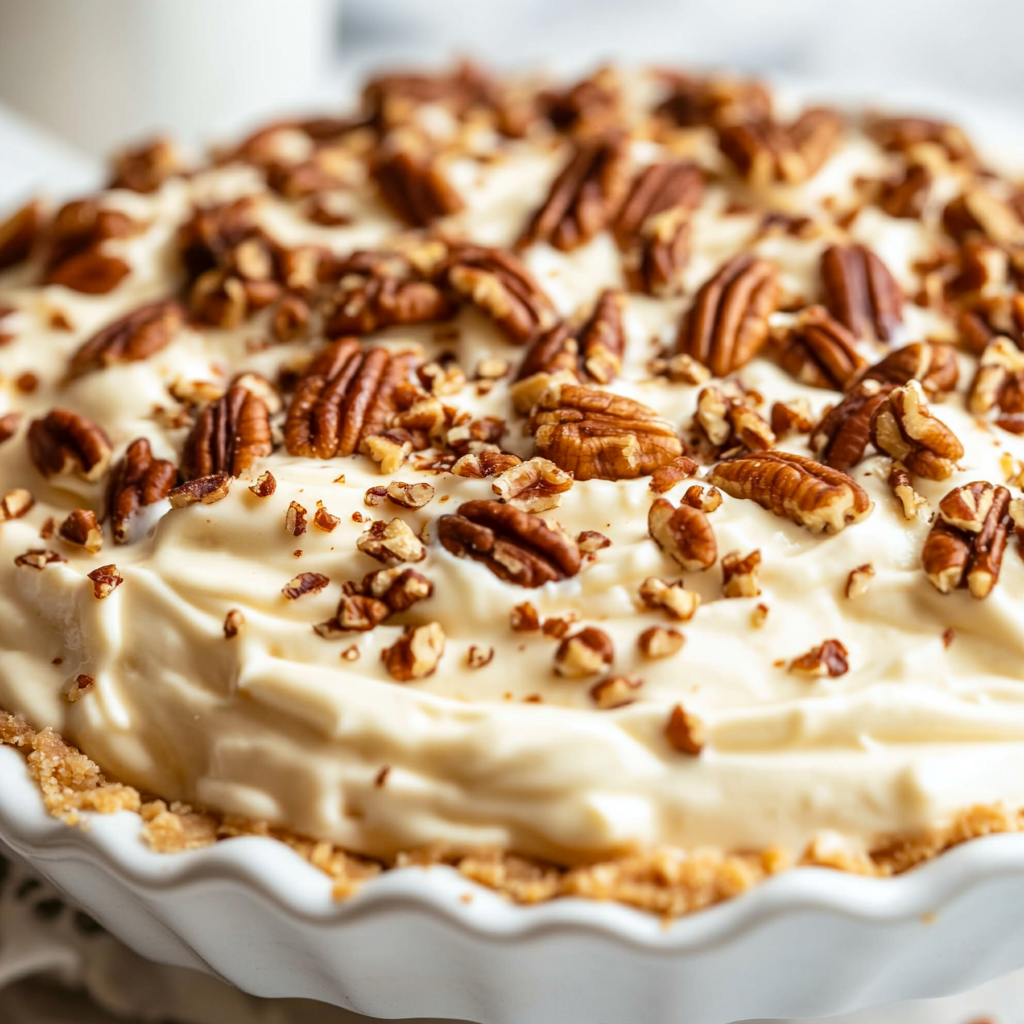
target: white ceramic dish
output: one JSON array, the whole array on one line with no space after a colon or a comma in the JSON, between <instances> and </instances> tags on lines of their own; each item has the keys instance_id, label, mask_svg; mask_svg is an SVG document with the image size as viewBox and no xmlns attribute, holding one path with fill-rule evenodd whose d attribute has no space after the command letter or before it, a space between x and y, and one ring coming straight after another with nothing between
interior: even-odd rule
<instances>
[{"instance_id":1,"label":"white ceramic dish","mask_svg":"<svg viewBox=\"0 0 1024 1024\"><path fill-rule=\"evenodd\" d=\"M127 944L152 959L212 972L255 995L310 997L379 1017L446 1017L500 1024L719 1024L751 1017L805 1017L847 1012L900 999L925 998L963 990L1024 964L1024 836L997 836L972 842L899 879L871 880L818 869L800 869L781 876L740 898L665 926L657 919L621 906L567 900L531 907L516 907L445 868L389 872L346 903L332 900L329 881L283 845L268 839L240 838L194 853L159 855L147 851L137 837L140 821L134 814L90 818L83 829L49 819L19 753L0 747L0 838Z\"/></svg>"}]
</instances>

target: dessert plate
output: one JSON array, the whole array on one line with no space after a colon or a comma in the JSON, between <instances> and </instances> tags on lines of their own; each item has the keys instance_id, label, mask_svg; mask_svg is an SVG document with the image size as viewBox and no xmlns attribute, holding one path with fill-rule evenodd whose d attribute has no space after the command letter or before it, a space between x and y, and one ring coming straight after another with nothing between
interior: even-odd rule
<instances>
[{"instance_id":1,"label":"dessert plate","mask_svg":"<svg viewBox=\"0 0 1024 1024\"><path fill-rule=\"evenodd\" d=\"M329 880L277 841L259 838L234 839L200 851L167 855L152 854L138 839L140 821L135 815L87 816L79 828L49 818L19 753L0 747L0 839L119 939L149 958L214 974L257 996L312 998L381 1018L424 1016L484 1021L488 1024L631 1024L642 1019L674 1024L720 1024L749 1018L810 1017L844 1013L899 1000L929 998L964 990L1024 964L1024 836L1007 835L975 840L902 877L878 881L820 869L798 869L782 875L738 899L669 923L622 906L567 899L532 907L515 906L446 868L399 869L371 882L349 901L334 901Z\"/></svg>"}]
</instances>

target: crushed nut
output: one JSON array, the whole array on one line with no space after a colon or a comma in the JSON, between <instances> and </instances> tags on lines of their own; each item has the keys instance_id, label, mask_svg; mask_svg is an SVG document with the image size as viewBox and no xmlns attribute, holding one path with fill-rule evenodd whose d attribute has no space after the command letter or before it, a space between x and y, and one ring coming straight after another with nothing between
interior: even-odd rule
<instances>
[{"instance_id":1,"label":"crushed nut","mask_svg":"<svg viewBox=\"0 0 1024 1024\"><path fill-rule=\"evenodd\" d=\"M513 631L520 632L536 631L540 629L540 619L536 607L530 602L523 602L513 608L510 614L510 626Z\"/></svg>"},{"instance_id":2,"label":"crushed nut","mask_svg":"<svg viewBox=\"0 0 1024 1024\"><path fill-rule=\"evenodd\" d=\"M668 464L657 468L652 471L650 481L650 489L656 493L663 494L670 490L681 481L696 476L699 470L699 466L697 462L688 456L682 455Z\"/></svg>"},{"instance_id":3,"label":"crushed nut","mask_svg":"<svg viewBox=\"0 0 1024 1024\"><path fill-rule=\"evenodd\" d=\"M500 499L516 508L529 512L545 511L560 506L563 493L571 489L575 478L569 473L564 471L547 459L535 457L527 461L518 463L495 476L491 488Z\"/></svg>"},{"instance_id":4,"label":"crushed nut","mask_svg":"<svg viewBox=\"0 0 1024 1024\"><path fill-rule=\"evenodd\" d=\"M382 656L389 675L398 682L407 682L428 677L436 671L444 652L446 636L442 628L436 621L422 625L407 627L402 637L393 645L382 652Z\"/></svg>"},{"instance_id":5,"label":"crushed nut","mask_svg":"<svg viewBox=\"0 0 1024 1024\"><path fill-rule=\"evenodd\" d=\"M326 587L330 581L328 577L320 573L314 572L303 572L291 579L282 589L282 593L288 600L295 600L304 595L318 593Z\"/></svg>"},{"instance_id":6,"label":"crushed nut","mask_svg":"<svg viewBox=\"0 0 1024 1024\"><path fill-rule=\"evenodd\" d=\"M467 663L469 668L474 670L484 667L492 661L495 655L495 649L491 646L483 646L471 645L468 650L467 655Z\"/></svg>"},{"instance_id":7,"label":"crushed nut","mask_svg":"<svg viewBox=\"0 0 1024 1024\"><path fill-rule=\"evenodd\" d=\"M909 474L905 468L895 461L890 470L888 478L888 483L894 495L899 501L903 515L906 520L913 520L923 508L928 507L928 501L914 490Z\"/></svg>"},{"instance_id":8,"label":"crushed nut","mask_svg":"<svg viewBox=\"0 0 1024 1024\"><path fill-rule=\"evenodd\" d=\"M759 596L761 592L759 579L762 559L760 550L756 549L742 558L738 552L730 552L722 557L723 581L722 593L724 598L746 598Z\"/></svg>"},{"instance_id":9,"label":"crushed nut","mask_svg":"<svg viewBox=\"0 0 1024 1024\"><path fill-rule=\"evenodd\" d=\"M198 503L212 504L226 497L230 489L232 478L226 471L211 475L192 479L181 485L170 490L167 494L171 507L177 509Z\"/></svg>"},{"instance_id":10,"label":"crushed nut","mask_svg":"<svg viewBox=\"0 0 1024 1024\"><path fill-rule=\"evenodd\" d=\"M671 616L682 621L687 621L693 618L701 602L699 594L685 590L682 580L671 584L655 577L649 577L643 581L639 590L639 598L650 609L663 609Z\"/></svg>"},{"instance_id":11,"label":"crushed nut","mask_svg":"<svg viewBox=\"0 0 1024 1024\"><path fill-rule=\"evenodd\" d=\"M705 745L705 730L702 722L685 711L681 704L676 704L671 711L665 726L665 736L669 744L678 752L691 756L699 756Z\"/></svg>"},{"instance_id":12,"label":"crushed nut","mask_svg":"<svg viewBox=\"0 0 1024 1024\"><path fill-rule=\"evenodd\" d=\"M849 573L845 587L846 598L853 599L864 596L868 591L870 583L876 573L872 564L866 563L854 569Z\"/></svg>"},{"instance_id":13,"label":"crushed nut","mask_svg":"<svg viewBox=\"0 0 1024 1024\"><path fill-rule=\"evenodd\" d=\"M118 587L125 581L123 576L114 563L97 568L86 575L92 581L95 598L99 600L107 598Z\"/></svg>"},{"instance_id":14,"label":"crushed nut","mask_svg":"<svg viewBox=\"0 0 1024 1024\"><path fill-rule=\"evenodd\" d=\"M417 562L426 558L426 550L422 542L405 522L398 517L389 522L375 521L362 534L357 541L357 547L360 551L381 562Z\"/></svg>"},{"instance_id":15,"label":"crushed nut","mask_svg":"<svg viewBox=\"0 0 1024 1024\"><path fill-rule=\"evenodd\" d=\"M245 626L245 619L243 613L238 609L231 609L226 614L223 625L223 632L226 639L232 639L236 637L241 633Z\"/></svg>"},{"instance_id":16,"label":"crushed nut","mask_svg":"<svg viewBox=\"0 0 1024 1024\"><path fill-rule=\"evenodd\" d=\"M341 522L341 518L330 513L326 508L321 500L318 500L316 510L313 517L313 523L319 529L325 532L332 532Z\"/></svg>"},{"instance_id":17,"label":"crushed nut","mask_svg":"<svg viewBox=\"0 0 1024 1024\"><path fill-rule=\"evenodd\" d=\"M829 639L789 662L787 669L791 673L815 677L840 677L849 671L848 653L844 645L837 639Z\"/></svg>"},{"instance_id":18,"label":"crushed nut","mask_svg":"<svg viewBox=\"0 0 1024 1024\"><path fill-rule=\"evenodd\" d=\"M652 626L642 632L638 638L638 648L644 657L655 659L669 657L681 650L685 642L685 637L678 630L656 626Z\"/></svg>"},{"instance_id":19,"label":"crushed nut","mask_svg":"<svg viewBox=\"0 0 1024 1024\"><path fill-rule=\"evenodd\" d=\"M83 548L86 552L93 554L101 550L103 541L101 527L95 513L90 510L76 509L69 514L60 525L59 532L60 537L69 543Z\"/></svg>"},{"instance_id":20,"label":"crushed nut","mask_svg":"<svg viewBox=\"0 0 1024 1024\"><path fill-rule=\"evenodd\" d=\"M30 549L22 554L15 557L14 564L19 567L28 567L38 570L42 570L48 565L52 564L65 563L67 560L57 552L47 549Z\"/></svg>"},{"instance_id":21,"label":"crushed nut","mask_svg":"<svg viewBox=\"0 0 1024 1024\"><path fill-rule=\"evenodd\" d=\"M699 509L685 503L676 508L666 498L657 498L651 507L648 516L648 533L665 553L686 571L702 571L713 565L717 558L717 544L713 528L705 513Z\"/></svg>"},{"instance_id":22,"label":"crushed nut","mask_svg":"<svg viewBox=\"0 0 1024 1024\"><path fill-rule=\"evenodd\" d=\"M611 710L632 704L643 684L641 680L634 677L619 675L615 675L599 681L590 688L590 695L599 710Z\"/></svg>"},{"instance_id":23,"label":"crushed nut","mask_svg":"<svg viewBox=\"0 0 1024 1024\"><path fill-rule=\"evenodd\" d=\"M564 638L559 645L554 656L554 665L556 673L567 678L584 678L604 672L614 659L614 648L610 637L604 631L594 627L586 627L577 632Z\"/></svg>"}]
</instances>

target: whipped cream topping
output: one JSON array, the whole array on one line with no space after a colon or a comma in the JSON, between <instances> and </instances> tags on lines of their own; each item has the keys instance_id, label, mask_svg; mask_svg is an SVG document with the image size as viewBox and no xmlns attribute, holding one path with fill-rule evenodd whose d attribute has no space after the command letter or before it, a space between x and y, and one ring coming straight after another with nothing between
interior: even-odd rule
<instances>
[{"instance_id":1,"label":"whipped cream topping","mask_svg":"<svg viewBox=\"0 0 1024 1024\"><path fill-rule=\"evenodd\" d=\"M40 531L75 508L103 509L102 487L67 475L44 480L27 456L26 425L55 407L73 409L105 427L118 459L133 438L149 437L155 456L178 462L188 427L172 426L173 386L202 380L222 388L242 369L273 378L323 346L322 338L268 344L268 311L231 330L187 326L155 355L67 380L67 361L84 340L115 318L181 287L174 233L196 204L258 193L260 222L283 244L322 244L339 254L384 245L401 231L365 181L356 180L335 198L354 218L346 226L320 227L266 187L253 167L231 165L168 181L150 195L109 190L102 200L145 226L134 237L105 243L132 266L126 281L104 297L35 285L31 266L0 277L0 304L15 308L2 322L0 410L25 413L18 434L0 446L0 481L30 490L36 503L26 516L0 524L0 705L71 738L112 776L151 793L269 822L381 857L435 843L463 849L492 845L567 862L599 857L637 846L792 847L829 833L858 849L890 834L939 826L965 806L1003 801L1024 806L1024 564L1011 540L998 585L985 600L935 590L921 568L921 551L939 500L954 487L980 479L1001 485L1024 464L1024 440L972 416L964 401L976 361L963 354L959 390L931 408L963 443L964 455L950 480L913 479L927 506L908 521L887 482L892 460L872 449L851 472L875 505L869 517L834 536L819 535L728 494L710 517L720 553L761 551L760 596L724 599L721 567L684 574L648 535L650 479L577 481L547 518L571 534L596 530L612 541L574 577L530 591L502 581L479 562L457 558L437 544L435 520L467 500L494 498L490 482L403 466L391 478L432 484L436 497L420 510L365 506L364 493L388 480L367 456L318 460L276 452L256 462L218 503L173 509L166 500L144 508L132 523L132 542L88 554ZM693 219L692 254L679 298L627 297L624 370L608 389L644 402L688 436L701 388L654 377L649 369L702 284L731 254L750 250L778 266L784 293L818 299L818 257L828 243L846 238L871 246L911 296L921 284L913 263L932 254L941 236L935 218L895 219L869 205L843 230L829 212L856 200L858 176L884 177L892 158L852 127L838 152L809 183L753 196L735 181L703 128L678 132L670 146L703 164L714 177ZM491 245L511 245L564 162L567 146L546 137L503 143L497 161L460 156L446 169L466 208L443 222L446 233ZM431 539L417 570L434 583L432 596L371 631L326 640L312 628L335 614L343 583L381 567L355 546L370 519L398 517ZM525 600L547 617L567 616L605 631L615 645L613 672L643 680L633 704L600 711L586 682L554 673L555 642L539 632L512 632L509 615ZM562 316L588 310L603 287L623 287L621 259L609 232L568 254L538 242L523 257ZM468 374L487 356L518 364L523 354L477 311L465 307L451 323L383 330L369 341L431 358L451 351ZM409 624L440 623L447 641L436 673L404 685L388 677L380 657ZM816 420L841 394L799 384L764 353L734 375L765 402L807 399ZM508 420L503 448L528 459L534 444L511 407L507 380L482 395L472 382L443 400L457 409ZM692 621L675 623L638 600L640 585L649 577L684 581L703 601ZM810 678L786 670L790 661L832 637L848 650L848 673ZM948 319L907 302L894 347L927 338L956 339ZM685 756L666 742L665 717L677 703L704 725L701 756ZM806 237L758 230L764 207L809 215L823 226ZM650 626L679 628L686 644L667 659L643 658L636 640ZM293 536L284 526L290 502L339 516L338 528ZM281 589L299 572L323 573L329 585L291 601ZM125 582L98 601L88 571L114 562ZM18 554L44 546L67 559L40 569L14 565ZM637 167L665 155L667 143L642 139L630 144ZM845 596L850 572L867 563L875 570L862 597ZM248 487L265 470L277 480L273 496L258 498ZM811 456L806 434L789 434L778 449ZM79 700L67 701L68 684L82 673L95 680ZM951 168L932 196L939 205L959 188ZM225 638L224 617L235 609L245 618L238 637ZM862 342L862 354L873 363L890 348ZM453 129L436 109L427 127L442 134ZM475 668L473 648L495 650L489 663ZM15 383L26 372L39 380L29 394ZM73 329L52 326L58 309ZM676 503L691 479L667 494Z\"/></svg>"}]
</instances>

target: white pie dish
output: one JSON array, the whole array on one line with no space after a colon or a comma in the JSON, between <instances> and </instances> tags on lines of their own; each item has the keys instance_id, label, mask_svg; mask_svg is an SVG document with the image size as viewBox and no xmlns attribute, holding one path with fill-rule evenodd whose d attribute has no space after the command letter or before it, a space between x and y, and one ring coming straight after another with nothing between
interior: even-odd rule
<instances>
[{"instance_id":1,"label":"white pie dish","mask_svg":"<svg viewBox=\"0 0 1024 1024\"><path fill-rule=\"evenodd\" d=\"M260 838L234 839L197 852L160 855L147 850L137 836L141 821L135 815L89 816L83 828L50 819L18 753L0 747L0 839L136 951L156 960L213 973L256 995L312 998L380 1017L446 1017L500 1024L631 1024L639 1019L684 1024L720 1024L752 1017L799 1017L838 1014L892 1001L950 995L1024 964L1024 835L1003 835L972 841L899 878L879 881L816 868L790 871L737 899L665 925L659 919L622 906L568 899L530 907L515 906L444 867L388 872L346 902L332 899L330 881L278 841Z\"/></svg>"}]
</instances>

